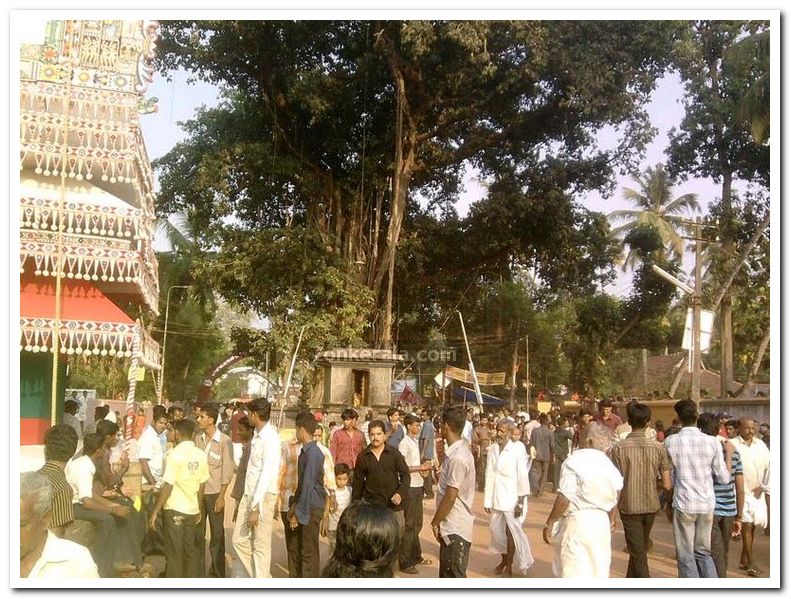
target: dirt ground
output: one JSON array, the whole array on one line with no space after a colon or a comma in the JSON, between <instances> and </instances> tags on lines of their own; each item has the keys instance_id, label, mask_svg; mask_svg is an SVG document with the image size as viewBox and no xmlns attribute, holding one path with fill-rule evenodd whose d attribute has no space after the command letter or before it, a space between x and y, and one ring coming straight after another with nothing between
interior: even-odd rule
<instances>
[{"instance_id":1,"label":"dirt ground","mask_svg":"<svg viewBox=\"0 0 791 599\"><path fill-rule=\"evenodd\" d=\"M541 532L554 500L554 494L548 491L538 498L530 498L527 520L525 527L535 562L524 578L553 578L552 569L553 549L541 539ZM496 577L493 571L500 560L500 556L489 551L488 546L490 540L489 521L483 509L483 493L476 492L474 511L475 516L474 535L467 573L468 577ZM672 529L663 512L656 516L652 534L654 545L649 554L649 567L653 578L676 578L677 574ZM428 524L435 513L435 500L424 500L424 525L421 532L421 543L424 557L433 560L433 564L426 566L418 566L419 575L409 575L396 571L395 576L401 578L438 578L438 548ZM273 577L288 577L287 563L282 521L278 518L273 531L271 572ZM623 532L620 525L612 537L612 558L610 574L611 578L625 578L628 563ZM755 536L754 553L756 563L764 572L764 577L769 577L769 537L759 530ZM229 576L232 570L234 557L231 543L232 527L231 517L233 500L229 498L226 513L226 552L228 556L227 572ZM731 542L729 554L729 577L744 578L748 575L737 567L742 545L738 542ZM154 566L156 575L164 569L164 558L157 556L147 558ZM321 539L322 568L328 557L328 546L325 539Z\"/></svg>"}]
</instances>

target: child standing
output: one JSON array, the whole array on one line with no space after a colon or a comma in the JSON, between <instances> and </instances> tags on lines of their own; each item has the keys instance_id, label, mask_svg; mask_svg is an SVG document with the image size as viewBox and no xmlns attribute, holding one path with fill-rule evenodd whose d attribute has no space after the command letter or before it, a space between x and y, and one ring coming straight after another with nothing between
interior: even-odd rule
<instances>
[{"instance_id":1,"label":"child standing","mask_svg":"<svg viewBox=\"0 0 791 599\"><path fill-rule=\"evenodd\" d=\"M330 509L330 502L326 501L322 525L322 536L328 536L330 556L334 551L338 523L343 512L351 504L351 487L348 485L350 468L345 464L337 464L334 469L336 486L336 507L334 511Z\"/></svg>"}]
</instances>

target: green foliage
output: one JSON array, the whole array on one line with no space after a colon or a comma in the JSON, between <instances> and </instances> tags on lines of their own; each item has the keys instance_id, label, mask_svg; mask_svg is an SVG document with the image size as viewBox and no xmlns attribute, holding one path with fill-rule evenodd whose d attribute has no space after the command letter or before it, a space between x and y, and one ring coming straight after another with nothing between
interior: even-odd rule
<instances>
[{"instance_id":1,"label":"green foliage","mask_svg":"<svg viewBox=\"0 0 791 599\"><path fill-rule=\"evenodd\" d=\"M770 269L770 232L768 228L748 257L732 284L733 303L734 357L735 379L744 380L752 365L763 333L769 325ZM728 226L735 240L734 248L729 252L721 244L711 243L709 251L709 275L704 291L704 306L714 300L730 272L728 265L732 264L758 228L770 207L768 194L760 191L754 193L745 193L735 198ZM716 362L720 355L720 337L715 335L708 359ZM719 204L713 207L709 220L716 222L723 219L723 206ZM766 352L760 372L764 378L768 375L769 351Z\"/></svg>"},{"instance_id":2,"label":"green foliage","mask_svg":"<svg viewBox=\"0 0 791 599\"><path fill-rule=\"evenodd\" d=\"M742 118L740 106L756 84L756 72L761 71L767 76L768 61L755 58L749 66L726 60L740 43L744 43L745 35L759 31L768 31L768 24L737 21L698 21L690 24L684 43L679 45L676 62L686 87L685 116L679 128L670 132L669 169L672 175L707 177L719 181L727 174L768 187L769 177L769 146L755 144L751 135L751 123Z\"/></svg>"},{"instance_id":3,"label":"green foliage","mask_svg":"<svg viewBox=\"0 0 791 599\"><path fill-rule=\"evenodd\" d=\"M614 169L633 168L651 135L643 106L667 64L682 24L668 21L404 21L176 21L163 23L162 71L181 68L223 87L223 103L186 124L189 138L157 163L162 187L157 204L163 213L185 212L203 249L215 252L198 267L226 298L271 320L271 332L240 334L250 346L292 347L301 326L307 324L304 353L334 345L382 340L390 256L396 255L393 305L399 337L427 340L458 301L459 288L480 277L476 290L491 283L514 281L520 268L534 270L541 292L536 301L550 302L557 293L587 293L610 276L614 252L605 218L581 209L575 202L580 193L611 188ZM463 220L453 212L465 171L471 167L492 182L489 194ZM592 150L595 132L608 125L624 133L615 151ZM406 204L400 207L394 181L406 188ZM397 107L404 120L397 128ZM395 92L404 87L400 103Z\"/></svg>"},{"instance_id":4,"label":"green foliage","mask_svg":"<svg viewBox=\"0 0 791 599\"><path fill-rule=\"evenodd\" d=\"M634 178L640 187L639 191L629 188L622 189L624 198L631 201L638 207L634 210L620 210L611 212L608 216L612 221L628 221L612 230L611 234L615 239L622 238L628 244L627 238L634 229L641 226L651 226L658 234L662 243L652 251L657 254L660 249L666 248L667 252L680 258L683 254L684 244L680 233L685 230L684 217L689 211L700 211L696 194L685 194L673 199L673 182L662 164L655 167L647 169L644 175ZM640 257L631 249L624 261L623 268L634 267Z\"/></svg>"}]
</instances>

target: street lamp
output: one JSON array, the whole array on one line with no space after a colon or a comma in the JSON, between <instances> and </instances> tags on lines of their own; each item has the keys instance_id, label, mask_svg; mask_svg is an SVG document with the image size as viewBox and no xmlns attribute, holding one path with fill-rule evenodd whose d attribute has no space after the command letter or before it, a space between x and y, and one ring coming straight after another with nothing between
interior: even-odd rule
<instances>
[{"instance_id":1,"label":"street lamp","mask_svg":"<svg viewBox=\"0 0 791 599\"><path fill-rule=\"evenodd\" d=\"M167 335L168 329L169 312L170 292L174 289L187 289L193 287L189 285L175 285L169 287L166 296L166 309L163 338L162 351L162 361L159 376L160 382L158 392L158 404L162 405L162 401L164 390L164 379Z\"/></svg>"},{"instance_id":2,"label":"street lamp","mask_svg":"<svg viewBox=\"0 0 791 599\"><path fill-rule=\"evenodd\" d=\"M700 356L701 352L701 263L701 225L699 216L694 223L695 233L694 238L696 242L695 251L695 287L691 288L656 265L652 265L652 270L657 274L691 296L693 309L692 330L692 340L690 352L692 360L692 376L690 394L693 401L699 406L700 398L701 364Z\"/></svg>"}]
</instances>

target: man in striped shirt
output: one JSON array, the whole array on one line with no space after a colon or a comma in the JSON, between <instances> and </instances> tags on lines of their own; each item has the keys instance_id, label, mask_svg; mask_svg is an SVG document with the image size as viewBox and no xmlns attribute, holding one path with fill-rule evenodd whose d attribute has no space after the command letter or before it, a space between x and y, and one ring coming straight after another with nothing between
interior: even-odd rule
<instances>
[{"instance_id":1,"label":"man in striped shirt","mask_svg":"<svg viewBox=\"0 0 791 599\"><path fill-rule=\"evenodd\" d=\"M666 450L663 445L645 435L645 428L652 417L650 407L636 401L631 401L626 408L628 422L632 429L626 438L611 450L611 459L623 477L624 481L618 504L620 516L630 557L626 577L631 578L650 578L647 555L655 515L660 508L657 490L657 480L661 479L662 487L667 491L671 490L670 471L670 462Z\"/></svg>"},{"instance_id":2,"label":"man in striped shirt","mask_svg":"<svg viewBox=\"0 0 791 599\"><path fill-rule=\"evenodd\" d=\"M74 456L78 443L78 436L73 427L68 424L57 424L47 430L44 437L44 450L46 463L38 472L47 477L53 488L50 523L50 529L58 536L62 538L65 526L74 521L73 496L73 491L65 475L66 463Z\"/></svg>"},{"instance_id":3,"label":"man in striped shirt","mask_svg":"<svg viewBox=\"0 0 791 599\"><path fill-rule=\"evenodd\" d=\"M730 464L726 463L730 471L730 479L728 483L722 484L714 482L715 503L714 518L711 533L711 551L718 577L727 577L728 552L730 539L732 534L738 535L741 531L744 500L743 477L743 468L739 451L733 451L730 458ZM731 445L728 440L719 435L720 425L718 417L708 413L702 413L698 420L698 428L704 433L716 438L723 446L723 456L726 452L726 445Z\"/></svg>"},{"instance_id":4,"label":"man in striped shirt","mask_svg":"<svg viewBox=\"0 0 791 599\"><path fill-rule=\"evenodd\" d=\"M711 554L711 530L714 514L715 500L712 476L720 483L726 483L731 479L722 455L722 447L717 440L701 432L696 426L698 415L695 402L689 399L678 402L673 406L683 426L679 433L667 437L665 447L671 460L674 491L672 504L673 512L673 528L679 578L717 578L717 573Z\"/></svg>"}]
</instances>

